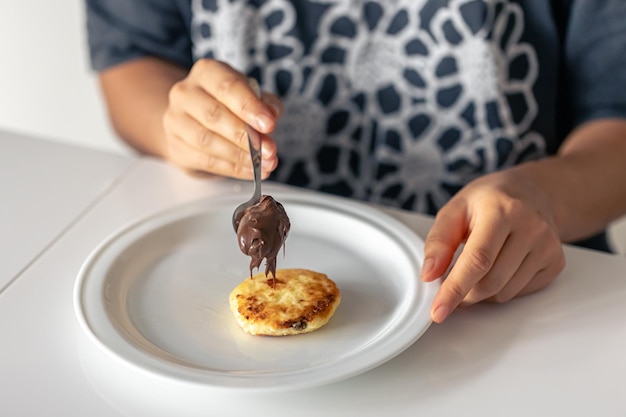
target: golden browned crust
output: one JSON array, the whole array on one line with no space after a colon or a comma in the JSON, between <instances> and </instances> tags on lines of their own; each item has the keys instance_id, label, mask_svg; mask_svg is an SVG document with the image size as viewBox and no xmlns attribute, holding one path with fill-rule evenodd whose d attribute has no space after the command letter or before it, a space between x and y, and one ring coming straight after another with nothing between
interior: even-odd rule
<instances>
[{"instance_id":1,"label":"golden browned crust","mask_svg":"<svg viewBox=\"0 0 626 417\"><path fill-rule=\"evenodd\" d=\"M229 297L230 307L239 325L247 332L254 335L281 336L311 332L318 329L327 323L333 315L341 300L340 292L335 283L324 274L304 269L282 269L276 271L275 280L260 273L244 281L233 290Z\"/></svg>"}]
</instances>

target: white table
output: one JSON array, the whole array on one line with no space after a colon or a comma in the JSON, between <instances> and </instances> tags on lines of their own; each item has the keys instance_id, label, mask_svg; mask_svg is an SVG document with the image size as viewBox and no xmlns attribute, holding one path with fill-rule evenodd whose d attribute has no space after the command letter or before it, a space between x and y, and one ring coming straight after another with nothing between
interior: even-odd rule
<instances>
[{"instance_id":1,"label":"white table","mask_svg":"<svg viewBox=\"0 0 626 417\"><path fill-rule=\"evenodd\" d=\"M250 416L342 416L451 415L502 416L626 416L626 357L626 258L566 247L568 265L559 279L545 291L502 305L480 305L455 312L444 324L431 327L411 348L380 367L343 382L308 390L283 393L248 394L221 392L152 376L109 357L95 346L80 329L73 310L72 293L77 272L90 251L112 231L161 210L212 195L237 191L247 196L250 188L230 180L192 178L165 164L147 158L134 161L132 170L122 177L68 227L0 296L0 416ZM432 222L429 217L390 211L423 236Z\"/></svg>"},{"instance_id":2,"label":"white table","mask_svg":"<svg viewBox=\"0 0 626 417\"><path fill-rule=\"evenodd\" d=\"M69 146L6 132L0 130L0 254L0 293L34 259L59 236L111 186L131 165L133 158L99 152L82 148Z\"/></svg>"}]
</instances>

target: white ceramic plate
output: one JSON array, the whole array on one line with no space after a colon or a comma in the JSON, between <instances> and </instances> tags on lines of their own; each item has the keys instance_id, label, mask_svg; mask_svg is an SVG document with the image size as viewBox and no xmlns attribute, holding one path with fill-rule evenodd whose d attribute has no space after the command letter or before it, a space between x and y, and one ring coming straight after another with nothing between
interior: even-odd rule
<instances>
[{"instance_id":1,"label":"white ceramic plate","mask_svg":"<svg viewBox=\"0 0 626 417\"><path fill-rule=\"evenodd\" d=\"M238 327L229 309L228 296L231 290L249 276L249 259L239 251L231 224L231 216L241 197L215 198L176 208L133 225L115 234L93 251L81 269L75 288L75 308L81 326L99 346L130 364L162 376L218 388L257 390L285 390L311 387L341 380L378 366L403 351L419 338L430 324L429 308L439 283L424 284L418 278L423 255L423 242L403 224L377 210L362 204L332 197L296 193L273 196L284 205L292 224L284 257L279 256L277 268L307 268L325 273L336 282L342 293L342 302L327 326L309 334L274 338L247 335Z\"/></svg>"}]
</instances>

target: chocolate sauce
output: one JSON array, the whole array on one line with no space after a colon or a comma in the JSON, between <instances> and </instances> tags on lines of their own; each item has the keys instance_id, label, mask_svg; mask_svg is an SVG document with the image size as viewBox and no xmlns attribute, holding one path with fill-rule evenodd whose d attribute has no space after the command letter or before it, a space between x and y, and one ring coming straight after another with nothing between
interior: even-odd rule
<instances>
[{"instance_id":1,"label":"chocolate sauce","mask_svg":"<svg viewBox=\"0 0 626 417\"><path fill-rule=\"evenodd\" d=\"M258 203L246 209L237 226L237 234L239 246L242 252L251 257L250 268L251 277L254 268L258 268L265 257L266 260L265 273L267 277L270 272L275 278L277 254L284 245L290 228L290 222L283 205L268 195L263 195Z\"/></svg>"}]
</instances>

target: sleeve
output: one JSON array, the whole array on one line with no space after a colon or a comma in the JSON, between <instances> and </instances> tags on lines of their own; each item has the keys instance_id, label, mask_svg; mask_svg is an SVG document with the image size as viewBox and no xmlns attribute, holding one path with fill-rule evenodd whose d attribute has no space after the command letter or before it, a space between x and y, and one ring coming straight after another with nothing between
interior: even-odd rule
<instances>
[{"instance_id":1,"label":"sleeve","mask_svg":"<svg viewBox=\"0 0 626 417\"><path fill-rule=\"evenodd\" d=\"M185 19L175 0L86 0L86 16L89 53L92 69L99 71L133 59L145 56L155 56L178 64L189 69L193 62L191 50L191 40Z\"/></svg>"},{"instance_id":2,"label":"sleeve","mask_svg":"<svg viewBox=\"0 0 626 417\"><path fill-rule=\"evenodd\" d=\"M577 126L593 119L614 117L626 118L626 0L572 0L565 40L565 56L573 125Z\"/></svg>"}]
</instances>

